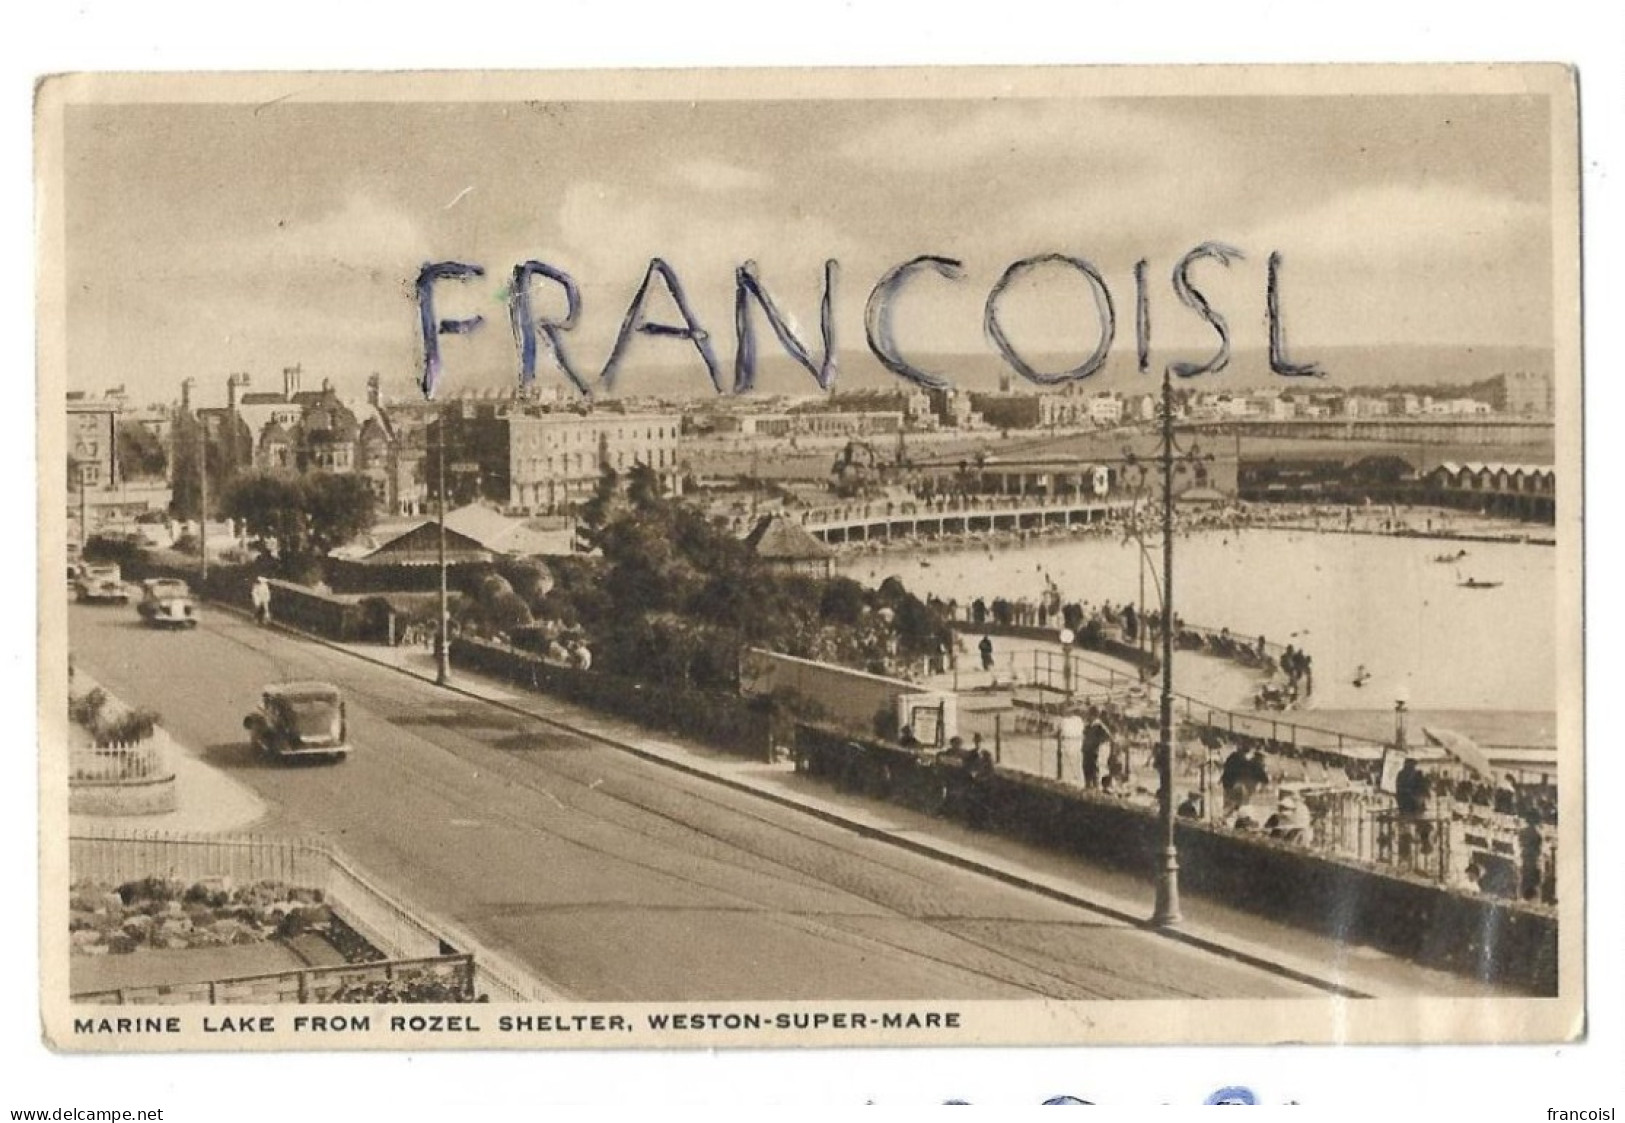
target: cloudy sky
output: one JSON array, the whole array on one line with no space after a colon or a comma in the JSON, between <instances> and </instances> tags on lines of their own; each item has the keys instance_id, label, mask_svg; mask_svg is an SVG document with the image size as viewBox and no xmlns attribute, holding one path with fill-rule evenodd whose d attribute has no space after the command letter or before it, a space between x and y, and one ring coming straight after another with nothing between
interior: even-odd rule
<instances>
[{"instance_id":1,"label":"cloudy sky","mask_svg":"<svg viewBox=\"0 0 1625 1123\"><path fill-rule=\"evenodd\" d=\"M964 280L921 279L897 308L898 338L915 353L988 353L981 315L990 286L1013 260L1048 251L1088 258L1103 274L1118 310L1117 349L1133 349L1133 262L1150 261L1153 338L1158 351L1204 356L1213 337L1174 297L1167 278L1181 255L1201 241L1228 242L1247 256L1226 270L1207 264L1195 275L1244 348L1263 345L1265 264L1272 250L1284 255L1283 298L1294 358L1313 358L1315 346L1548 346L1552 335L1551 173L1545 98L1498 96L442 103L74 106L68 110L65 155L70 389L125 384L140 401L173 399L183 376L196 375L204 402L222 399L228 372L250 371L256 387L279 387L281 367L300 362L307 386L327 377L349 392L377 370L395 394L410 393L421 356L412 283L423 262L452 259L486 266L482 282L439 286L441 316L486 315L480 334L443 341L448 380L503 385L517 371L503 288L514 263L539 258L573 275L584 301L571 352L585 371L597 373L651 256L676 269L726 368L733 358L733 269L747 259L814 344L822 261L840 261L836 303L842 349L863 348L863 301L887 267L922 253L962 259ZM1008 331L1024 351L1077 363L1094 348L1100 327L1083 280L1061 268L1038 272L1008 295ZM627 356L623 390L709 387L696 355L683 342L639 336ZM663 293L649 307L655 319L676 317ZM538 311L560 307L541 284Z\"/></svg>"}]
</instances>

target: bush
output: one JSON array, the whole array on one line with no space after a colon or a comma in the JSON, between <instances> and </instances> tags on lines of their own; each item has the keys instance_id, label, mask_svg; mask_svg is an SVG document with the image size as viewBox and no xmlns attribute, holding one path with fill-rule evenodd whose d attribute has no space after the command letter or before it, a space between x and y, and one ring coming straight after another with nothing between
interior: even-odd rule
<instances>
[{"instance_id":1,"label":"bush","mask_svg":"<svg viewBox=\"0 0 1625 1123\"><path fill-rule=\"evenodd\" d=\"M394 614L393 607L385 597L373 596L360 601L358 606L361 614L361 628L363 638L376 642L383 642L387 637L391 618Z\"/></svg>"},{"instance_id":2,"label":"bush","mask_svg":"<svg viewBox=\"0 0 1625 1123\"><path fill-rule=\"evenodd\" d=\"M78 698L69 698L69 716L74 723L86 729L95 730L101 718L102 711L107 703L107 694L99 686Z\"/></svg>"},{"instance_id":3,"label":"bush","mask_svg":"<svg viewBox=\"0 0 1625 1123\"><path fill-rule=\"evenodd\" d=\"M99 743L130 743L144 740L152 736L159 719L157 712L145 709L138 709L123 713L114 718L101 722L96 730L96 738Z\"/></svg>"},{"instance_id":4,"label":"bush","mask_svg":"<svg viewBox=\"0 0 1625 1123\"><path fill-rule=\"evenodd\" d=\"M323 571L320 559L306 555L297 555L282 559L280 566L280 575L293 583L313 587L323 581Z\"/></svg>"},{"instance_id":5,"label":"bush","mask_svg":"<svg viewBox=\"0 0 1625 1123\"><path fill-rule=\"evenodd\" d=\"M92 536L84 543L83 556L86 561L97 562L114 562L123 566L138 561L143 553L142 543L132 538L116 537Z\"/></svg>"},{"instance_id":6,"label":"bush","mask_svg":"<svg viewBox=\"0 0 1625 1123\"><path fill-rule=\"evenodd\" d=\"M116 891L127 908L138 902L156 902L163 903L179 898L186 888L183 883L153 876L121 884Z\"/></svg>"}]
</instances>

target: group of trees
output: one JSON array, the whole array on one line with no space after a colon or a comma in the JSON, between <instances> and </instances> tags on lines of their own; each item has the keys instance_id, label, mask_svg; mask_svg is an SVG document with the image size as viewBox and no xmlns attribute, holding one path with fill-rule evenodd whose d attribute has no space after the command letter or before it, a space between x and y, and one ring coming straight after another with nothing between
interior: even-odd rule
<instances>
[{"instance_id":1,"label":"group of trees","mask_svg":"<svg viewBox=\"0 0 1625 1123\"><path fill-rule=\"evenodd\" d=\"M578 535L592 553L541 561L510 561L457 573L459 624L486 635L508 634L530 625L550 625L553 632L584 634L593 649L595 667L636 679L707 688L735 688L741 649L754 646L886 673L944 651L952 639L943 611L911 594L894 577L873 591L848 578L823 579L773 568L726 528L712 523L700 509L664 496L654 470L638 464L623 478L609 470L579 514ZM365 478L352 474L252 472L236 476L220 496L218 512L240 524L291 579L311 579L328 551L366 531L373 522L373 498Z\"/></svg>"},{"instance_id":2,"label":"group of trees","mask_svg":"<svg viewBox=\"0 0 1625 1123\"><path fill-rule=\"evenodd\" d=\"M374 497L366 478L352 473L312 473L300 475L258 471L235 476L224 490L217 509L220 515L238 522L249 537L257 539L263 552L276 557L281 571L290 576L304 576L330 551L370 529L374 518Z\"/></svg>"},{"instance_id":3,"label":"group of trees","mask_svg":"<svg viewBox=\"0 0 1625 1123\"><path fill-rule=\"evenodd\" d=\"M468 614L486 629L504 630L534 621L585 633L594 649L594 667L636 678L691 686L731 689L737 685L739 653L745 646L760 646L798 656L834 661L882 672L942 650L952 639L943 615L892 580L874 592L847 578L822 579L776 569L760 560L746 544L692 506L663 496L655 472L639 464L622 480L611 470L581 512L579 536L598 556L558 559L540 573L535 563L515 563L492 579L481 579Z\"/></svg>"}]
</instances>

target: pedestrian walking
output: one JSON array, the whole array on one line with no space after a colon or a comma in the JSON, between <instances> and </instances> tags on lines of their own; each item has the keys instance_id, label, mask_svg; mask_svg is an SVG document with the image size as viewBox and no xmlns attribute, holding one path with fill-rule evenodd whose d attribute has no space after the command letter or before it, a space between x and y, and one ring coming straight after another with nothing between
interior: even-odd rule
<instances>
[{"instance_id":1,"label":"pedestrian walking","mask_svg":"<svg viewBox=\"0 0 1625 1123\"><path fill-rule=\"evenodd\" d=\"M994 648L990 635L984 634L978 646L981 658L982 670L991 671L994 665Z\"/></svg>"},{"instance_id":2,"label":"pedestrian walking","mask_svg":"<svg viewBox=\"0 0 1625 1123\"><path fill-rule=\"evenodd\" d=\"M271 590L266 578L261 576L256 579L251 591L251 598L256 622L262 626L270 623L271 603Z\"/></svg>"}]
</instances>

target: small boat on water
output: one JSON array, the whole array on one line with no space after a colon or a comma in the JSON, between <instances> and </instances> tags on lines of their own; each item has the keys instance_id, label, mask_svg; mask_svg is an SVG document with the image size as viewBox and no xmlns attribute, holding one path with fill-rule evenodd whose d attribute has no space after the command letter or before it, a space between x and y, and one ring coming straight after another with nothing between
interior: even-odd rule
<instances>
[{"instance_id":1,"label":"small boat on water","mask_svg":"<svg viewBox=\"0 0 1625 1123\"><path fill-rule=\"evenodd\" d=\"M1434 562L1442 564L1453 564L1468 556L1468 552L1464 549L1460 549L1455 554L1444 554L1436 555L1433 559Z\"/></svg>"},{"instance_id":2,"label":"small boat on water","mask_svg":"<svg viewBox=\"0 0 1625 1123\"><path fill-rule=\"evenodd\" d=\"M1493 589L1501 586L1503 582L1497 581L1481 581L1471 577L1459 582L1459 587L1471 589Z\"/></svg>"}]
</instances>

